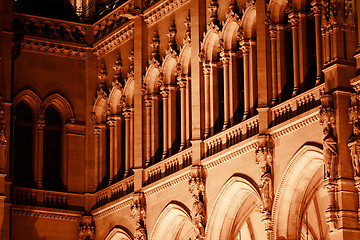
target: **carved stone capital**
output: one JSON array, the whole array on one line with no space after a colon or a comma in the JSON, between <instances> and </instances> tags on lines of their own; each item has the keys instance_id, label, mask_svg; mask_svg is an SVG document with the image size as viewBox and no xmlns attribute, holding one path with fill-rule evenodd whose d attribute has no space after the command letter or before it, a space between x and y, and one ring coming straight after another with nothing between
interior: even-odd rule
<instances>
[{"instance_id":1,"label":"carved stone capital","mask_svg":"<svg viewBox=\"0 0 360 240\"><path fill-rule=\"evenodd\" d=\"M240 47L241 51L245 54L249 54L250 49L250 45L248 41L243 40L243 41L240 42Z\"/></svg>"},{"instance_id":2,"label":"carved stone capital","mask_svg":"<svg viewBox=\"0 0 360 240\"><path fill-rule=\"evenodd\" d=\"M297 12L290 12L288 16L289 17L289 21L292 27L298 27L299 21L300 20L299 15Z\"/></svg>"},{"instance_id":3,"label":"carved stone capital","mask_svg":"<svg viewBox=\"0 0 360 240\"><path fill-rule=\"evenodd\" d=\"M91 240L95 239L95 223L93 217L94 216L91 216L85 215L81 217L81 220L79 230L79 240Z\"/></svg>"},{"instance_id":4,"label":"carved stone capital","mask_svg":"<svg viewBox=\"0 0 360 240\"><path fill-rule=\"evenodd\" d=\"M167 99L169 95L170 89L169 91L169 86L164 84L160 87L160 94L161 94L163 99Z\"/></svg>"},{"instance_id":5,"label":"carved stone capital","mask_svg":"<svg viewBox=\"0 0 360 240\"><path fill-rule=\"evenodd\" d=\"M273 156L272 157L273 151L273 145L272 143L269 135L259 135L258 145L256 149L256 162L259 164L261 176L262 176L267 173L268 173L272 174Z\"/></svg>"},{"instance_id":6,"label":"carved stone capital","mask_svg":"<svg viewBox=\"0 0 360 240\"><path fill-rule=\"evenodd\" d=\"M275 40L277 39L278 31L278 26L274 24L270 24L269 26L269 30L270 38L271 40Z\"/></svg>"},{"instance_id":7,"label":"carved stone capital","mask_svg":"<svg viewBox=\"0 0 360 240\"><path fill-rule=\"evenodd\" d=\"M311 10L315 13L313 14L317 15L321 14L322 8L322 4L319 2L315 0L316 1L311 2L311 7L312 5Z\"/></svg>"},{"instance_id":8,"label":"carved stone capital","mask_svg":"<svg viewBox=\"0 0 360 240\"><path fill-rule=\"evenodd\" d=\"M152 101L153 103L153 99L152 95L146 95L145 100L144 98L145 107L147 108L151 107Z\"/></svg>"},{"instance_id":9,"label":"carved stone capital","mask_svg":"<svg viewBox=\"0 0 360 240\"><path fill-rule=\"evenodd\" d=\"M180 76L179 75L178 80L177 82L179 87L181 88L185 88L187 84L188 81L187 76Z\"/></svg>"},{"instance_id":10,"label":"carved stone capital","mask_svg":"<svg viewBox=\"0 0 360 240\"><path fill-rule=\"evenodd\" d=\"M136 228L134 236L134 239L139 240L147 240L146 229L145 221L146 217L146 201L145 196L143 192L134 192L133 195L132 199L132 203L130 207L131 213L131 218L135 219Z\"/></svg>"},{"instance_id":11,"label":"carved stone capital","mask_svg":"<svg viewBox=\"0 0 360 240\"><path fill-rule=\"evenodd\" d=\"M229 51L223 50L225 51L221 51L220 54L221 60L224 65L228 65L230 61L230 56Z\"/></svg>"},{"instance_id":12,"label":"carved stone capital","mask_svg":"<svg viewBox=\"0 0 360 240\"><path fill-rule=\"evenodd\" d=\"M125 120L129 120L131 116L132 112L132 111L130 107L125 107L123 110L122 114L123 114Z\"/></svg>"},{"instance_id":13,"label":"carved stone capital","mask_svg":"<svg viewBox=\"0 0 360 240\"><path fill-rule=\"evenodd\" d=\"M210 75L211 71L211 66L210 62L204 62L203 65L203 69L204 75Z\"/></svg>"}]
</instances>

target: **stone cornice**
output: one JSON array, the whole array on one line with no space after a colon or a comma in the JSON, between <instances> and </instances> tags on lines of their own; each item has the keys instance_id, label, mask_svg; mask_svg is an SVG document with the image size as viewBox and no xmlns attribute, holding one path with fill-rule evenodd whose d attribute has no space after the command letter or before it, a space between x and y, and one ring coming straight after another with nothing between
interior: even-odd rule
<instances>
[{"instance_id":1,"label":"stone cornice","mask_svg":"<svg viewBox=\"0 0 360 240\"><path fill-rule=\"evenodd\" d=\"M126 25L121 28L116 32L115 32L110 36L102 41L94 45L94 51L98 58L109 52L113 50L117 47L133 37L134 31L134 27L133 20Z\"/></svg>"},{"instance_id":2,"label":"stone cornice","mask_svg":"<svg viewBox=\"0 0 360 240\"><path fill-rule=\"evenodd\" d=\"M188 0L171 0L167 1L163 1L160 3L155 5L155 7L151 7L144 12L145 21L147 25L151 25L155 23L161 19L177 9L178 8L190 1Z\"/></svg>"},{"instance_id":3,"label":"stone cornice","mask_svg":"<svg viewBox=\"0 0 360 240\"><path fill-rule=\"evenodd\" d=\"M204 160L203 159L203 164L206 170L209 170L218 166L219 165L238 157L243 154L255 150L257 145L256 137L254 136L231 147L226 149L227 151L218 153L209 157Z\"/></svg>"},{"instance_id":4,"label":"stone cornice","mask_svg":"<svg viewBox=\"0 0 360 240\"><path fill-rule=\"evenodd\" d=\"M13 205L12 208L12 215L27 216L44 218L56 220L69 221L80 221L82 214L82 212L71 211L67 210L59 211L55 211L52 209L36 207L31 207L25 206L21 207L18 205Z\"/></svg>"},{"instance_id":5,"label":"stone cornice","mask_svg":"<svg viewBox=\"0 0 360 240\"><path fill-rule=\"evenodd\" d=\"M270 129L271 138L275 140L293 132L299 129L314 123L320 120L319 111L319 107L317 107L313 109L312 108L311 113L307 112L303 113L298 119L294 118L291 119L292 122L289 124L280 124L277 126Z\"/></svg>"},{"instance_id":6,"label":"stone cornice","mask_svg":"<svg viewBox=\"0 0 360 240\"><path fill-rule=\"evenodd\" d=\"M85 59L86 57L86 47L82 47L64 44L58 44L46 41L44 41L33 39L27 38L23 41L21 46L23 50L27 51L40 53L52 55L79 59Z\"/></svg>"},{"instance_id":7,"label":"stone cornice","mask_svg":"<svg viewBox=\"0 0 360 240\"><path fill-rule=\"evenodd\" d=\"M97 220L107 216L116 212L126 207L130 207L132 202L132 196L133 195L129 194L125 196L127 197L125 198L121 198L120 200L112 202L106 206L102 207L97 209L90 213L94 216L95 221L96 220Z\"/></svg>"},{"instance_id":8,"label":"stone cornice","mask_svg":"<svg viewBox=\"0 0 360 240\"><path fill-rule=\"evenodd\" d=\"M148 187L145 187L143 190L145 194L146 197L152 196L152 195L156 194L184 181L186 181L190 179L190 173L189 168L186 168L186 170L180 171L178 173L172 174L176 176L170 178L170 179L163 181L160 180L155 183L154 186Z\"/></svg>"}]
</instances>

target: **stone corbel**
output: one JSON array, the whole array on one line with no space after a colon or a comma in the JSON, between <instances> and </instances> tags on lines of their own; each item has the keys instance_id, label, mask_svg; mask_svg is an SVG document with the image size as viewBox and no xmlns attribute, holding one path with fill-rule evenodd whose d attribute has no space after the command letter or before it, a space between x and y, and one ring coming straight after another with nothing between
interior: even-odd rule
<instances>
[{"instance_id":1,"label":"stone corbel","mask_svg":"<svg viewBox=\"0 0 360 240\"><path fill-rule=\"evenodd\" d=\"M260 190L263 202L262 215L262 221L264 225L266 234L267 235L267 239L271 239L273 229L272 228L272 208L274 196L273 183L273 144L269 135L260 135L258 139L258 145L256 151L256 161L259 165L259 168L261 176L261 181Z\"/></svg>"},{"instance_id":2,"label":"stone corbel","mask_svg":"<svg viewBox=\"0 0 360 240\"><path fill-rule=\"evenodd\" d=\"M136 228L135 232L134 237L135 240L146 240L147 238L146 227L145 223L146 215L146 201L145 196L143 192L134 192L133 194L132 203L130 208L131 212L131 217L135 220Z\"/></svg>"},{"instance_id":3,"label":"stone corbel","mask_svg":"<svg viewBox=\"0 0 360 240\"><path fill-rule=\"evenodd\" d=\"M205 188L206 174L204 169L202 165L193 165L190 173L191 177L189 181L189 190L191 194L192 198L192 204L191 215L193 226L194 224L195 235L194 239L197 240L205 239L206 212L205 203Z\"/></svg>"},{"instance_id":4,"label":"stone corbel","mask_svg":"<svg viewBox=\"0 0 360 240\"><path fill-rule=\"evenodd\" d=\"M92 215L85 215L81 217L81 220L79 230L79 240L91 240L95 239L95 223Z\"/></svg>"}]
</instances>

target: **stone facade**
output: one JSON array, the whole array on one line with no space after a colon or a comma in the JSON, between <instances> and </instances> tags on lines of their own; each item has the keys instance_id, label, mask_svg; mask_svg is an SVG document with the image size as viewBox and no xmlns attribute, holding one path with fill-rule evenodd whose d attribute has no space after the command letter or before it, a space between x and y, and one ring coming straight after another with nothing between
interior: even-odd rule
<instances>
[{"instance_id":1,"label":"stone facade","mask_svg":"<svg viewBox=\"0 0 360 240\"><path fill-rule=\"evenodd\" d=\"M285 239L360 239L360 17L360 0L171 0L71 1L71 20L48 12L26 10L24 1L3 0L0 4L0 171L0 239L63 239L150 240Z\"/></svg>"}]
</instances>

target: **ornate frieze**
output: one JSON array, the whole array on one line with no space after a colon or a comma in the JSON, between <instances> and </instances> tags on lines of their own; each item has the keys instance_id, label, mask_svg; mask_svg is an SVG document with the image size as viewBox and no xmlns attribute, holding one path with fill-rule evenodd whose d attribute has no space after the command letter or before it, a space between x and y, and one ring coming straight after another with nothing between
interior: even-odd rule
<instances>
[{"instance_id":1,"label":"ornate frieze","mask_svg":"<svg viewBox=\"0 0 360 240\"><path fill-rule=\"evenodd\" d=\"M130 23L121 28L118 32L113 34L105 40L94 45L94 51L97 56L100 57L109 52L117 48L117 47L133 37L134 31L134 26L133 22L130 22Z\"/></svg>"},{"instance_id":2,"label":"ornate frieze","mask_svg":"<svg viewBox=\"0 0 360 240\"><path fill-rule=\"evenodd\" d=\"M264 223L265 229L268 238L268 240L272 233L272 227L271 223L272 215L271 217L272 212L272 208L274 196L273 183L273 144L269 135L260 135L258 140L258 144L255 152L256 154L256 161L259 165L261 183L260 188L261 193L263 202L262 215L262 222Z\"/></svg>"},{"instance_id":3,"label":"ornate frieze","mask_svg":"<svg viewBox=\"0 0 360 240\"><path fill-rule=\"evenodd\" d=\"M323 7L323 27L330 27L335 25L339 25L346 26L354 28L355 24L355 20L354 16L353 7L354 5L353 0L324 0L322 1Z\"/></svg>"},{"instance_id":4,"label":"ornate frieze","mask_svg":"<svg viewBox=\"0 0 360 240\"><path fill-rule=\"evenodd\" d=\"M56 44L41 41L37 40L24 39L24 40L21 44L21 48L27 51L36 52L58 56L68 57L72 58L85 59L86 57L86 49L81 47L77 47L68 45Z\"/></svg>"},{"instance_id":5,"label":"ornate frieze","mask_svg":"<svg viewBox=\"0 0 360 240\"><path fill-rule=\"evenodd\" d=\"M85 215L81 217L81 220L79 230L79 240L91 240L95 239L95 223L92 215Z\"/></svg>"},{"instance_id":6,"label":"ornate frieze","mask_svg":"<svg viewBox=\"0 0 360 240\"><path fill-rule=\"evenodd\" d=\"M167 1L164 1L153 8L150 9L145 11L144 15L145 17L144 21L149 25L151 25L155 23L164 17L168 15L186 3L190 1L188 0L171 0ZM149 4L145 4L146 8L151 8L149 7L153 5L153 3L158 2L158 0L147 0L146 2L150 3Z\"/></svg>"},{"instance_id":7,"label":"ornate frieze","mask_svg":"<svg viewBox=\"0 0 360 240\"><path fill-rule=\"evenodd\" d=\"M195 228L195 240L205 239L206 212L205 203L205 190L206 174L203 166L199 165L194 165L191 169L190 175L189 186L189 190L191 194L192 198L192 205L191 214L192 222Z\"/></svg>"},{"instance_id":8,"label":"ornate frieze","mask_svg":"<svg viewBox=\"0 0 360 240\"><path fill-rule=\"evenodd\" d=\"M143 192L134 192L133 194L132 203L130 207L131 213L131 217L135 220L136 228L135 232L134 237L135 240L146 240L147 238L146 227L145 223L146 215L146 201L145 196Z\"/></svg>"}]
</instances>

